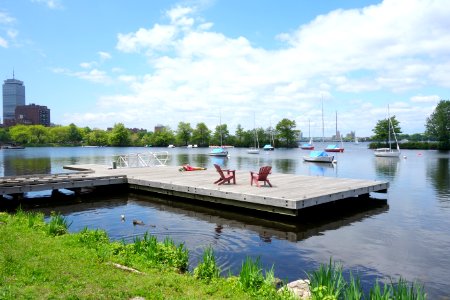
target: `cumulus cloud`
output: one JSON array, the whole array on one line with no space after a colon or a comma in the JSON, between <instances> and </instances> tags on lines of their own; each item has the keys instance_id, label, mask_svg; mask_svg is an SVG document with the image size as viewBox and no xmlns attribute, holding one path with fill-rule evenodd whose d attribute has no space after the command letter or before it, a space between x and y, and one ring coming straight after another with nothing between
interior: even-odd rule
<instances>
[{"instance_id":1,"label":"cumulus cloud","mask_svg":"<svg viewBox=\"0 0 450 300\"><path fill-rule=\"evenodd\" d=\"M426 100L417 96L406 95L427 86L449 87L450 60L448 56L450 49L450 6L442 1L412 0L386 0L381 3L360 9L336 10L317 17L309 23L301 25L294 31L281 33L276 36L283 44L279 49L267 49L256 47L244 36L230 37L215 31L213 24L196 17L195 8L178 6L166 12L167 24L155 24L148 28L140 28L133 32L117 34L116 50L133 55L142 55L149 68L145 76L122 75L119 80L129 85L131 94L104 96L98 104L105 108L126 111L133 105L139 105L142 109L133 116L146 123L145 111L152 111L152 122L165 124L171 120L178 122L188 114L192 123L209 120L210 125L217 123L219 108L227 118L227 122L231 127L240 123L251 127L253 111L257 110L263 127L273 119L291 116L300 121L310 117L319 117L321 99L325 97L326 107L344 107L342 122L347 131L365 126L364 131L370 132L374 124L361 125L371 116L375 121L385 116L384 102L395 102L394 109L412 120L423 114L421 106L410 106L408 100L418 104ZM338 98L344 93L346 99L359 99L360 92L385 92L397 95L382 102L383 107L369 107L363 117L360 113L364 100L358 100L361 105L354 109L353 104ZM93 78L100 78L105 73L97 73L98 77L91 74Z\"/></svg>"},{"instance_id":2,"label":"cumulus cloud","mask_svg":"<svg viewBox=\"0 0 450 300\"><path fill-rule=\"evenodd\" d=\"M112 55L110 53L102 51L99 51L98 54L100 58L101 62L102 61L108 60L112 58Z\"/></svg>"},{"instance_id":3,"label":"cumulus cloud","mask_svg":"<svg viewBox=\"0 0 450 300\"><path fill-rule=\"evenodd\" d=\"M7 48L8 48L9 44L8 46L8 41L3 38L0 36L0 47Z\"/></svg>"},{"instance_id":4,"label":"cumulus cloud","mask_svg":"<svg viewBox=\"0 0 450 300\"><path fill-rule=\"evenodd\" d=\"M64 8L62 4L62 1L58 0L32 0L32 2L45 5L46 6L50 9L60 9Z\"/></svg>"},{"instance_id":5,"label":"cumulus cloud","mask_svg":"<svg viewBox=\"0 0 450 300\"><path fill-rule=\"evenodd\" d=\"M419 95L411 97L411 102L424 103L437 103L440 99L441 98L437 95L428 95L426 96Z\"/></svg>"},{"instance_id":6,"label":"cumulus cloud","mask_svg":"<svg viewBox=\"0 0 450 300\"><path fill-rule=\"evenodd\" d=\"M0 11L0 24L11 24L15 22L16 21L15 18L14 18L7 13L2 11Z\"/></svg>"}]
</instances>

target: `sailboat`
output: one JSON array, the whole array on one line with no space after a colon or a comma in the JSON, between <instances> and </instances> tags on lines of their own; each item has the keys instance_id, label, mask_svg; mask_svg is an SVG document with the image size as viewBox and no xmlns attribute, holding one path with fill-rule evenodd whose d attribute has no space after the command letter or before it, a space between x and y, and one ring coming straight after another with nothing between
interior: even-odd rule
<instances>
[{"instance_id":1,"label":"sailboat","mask_svg":"<svg viewBox=\"0 0 450 300\"><path fill-rule=\"evenodd\" d=\"M374 155L377 157L399 157L400 155L400 150L399 146L390 116L389 109L389 105L388 107L388 126L389 130L388 135L388 143L389 147L387 148L378 148L374 150ZM392 130L396 144L396 149L392 149L391 144L391 132Z\"/></svg>"},{"instance_id":2,"label":"sailboat","mask_svg":"<svg viewBox=\"0 0 450 300\"><path fill-rule=\"evenodd\" d=\"M264 151L273 151L274 149L274 140L272 127L270 125L270 139L271 143L270 144L266 144L263 148Z\"/></svg>"},{"instance_id":3,"label":"sailboat","mask_svg":"<svg viewBox=\"0 0 450 300\"><path fill-rule=\"evenodd\" d=\"M309 138L309 143L302 144L300 148L304 150L314 150L313 140L310 133L310 120L308 120L309 126L309 134L310 140Z\"/></svg>"},{"instance_id":4,"label":"sailboat","mask_svg":"<svg viewBox=\"0 0 450 300\"><path fill-rule=\"evenodd\" d=\"M219 121L220 139L220 147L214 147L209 154L210 156L223 157L227 157L228 155L228 151L224 149L222 144L223 142L222 132L221 125L221 116L220 114Z\"/></svg>"},{"instance_id":5,"label":"sailboat","mask_svg":"<svg viewBox=\"0 0 450 300\"><path fill-rule=\"evenodd\" d=\"M260 150L259 149L259 143L258 136L255 123L255 116L254 118L254 147L249 148L247 151L248 154L259 154Z\"/></svg>"},{"instance_id":6,"label":"sailboat","mask_svg":"<svg viewBox=\"0 0 450 300\"><path fill-rule=\"evenodd\" d=\"M324 150L324 151L329 152L344 152L343 141L342 143L342 138L340 135L340 146L336 145L337 144L328 145ZM338 135L337 124L337 111L336 114L336 136Z\"/></svg>"}]
</instances>

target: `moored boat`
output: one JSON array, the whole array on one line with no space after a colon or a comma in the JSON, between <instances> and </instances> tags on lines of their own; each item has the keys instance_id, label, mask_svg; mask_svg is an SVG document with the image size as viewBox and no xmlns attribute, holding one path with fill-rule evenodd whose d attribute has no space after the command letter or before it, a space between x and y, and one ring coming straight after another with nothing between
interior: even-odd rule
<instances>
[{"instance_id":1,"label":"moored boat","mask_svg":"<svg viewBox=\"0 0 450 300\"><path fill-rule=\"evenodd\" d=\"M213 148L211 152L208 154L211 156L225 157L228 156L228 151L223 148L219 147L217 148Z\"/></svg>"},{"instance_id":2,"label":"moored boat","mask_svg":"<svg viewBox=\"0 0 450 300\"><path fill-rule=\"evenodd\" d=\"M304 161L313 162L332 163L334 160L334 156L331 156L326 153L327 152L321 151L311 151L309 155L307 156L303 156L303 159Z\"/></svg>"},{"instance_id":3,"label":"moored boat","mask_svg":"<svg viewBox=\"0 0 450 300\"><path fill-rule=\"evenodd\" d=\"M332 145L328 145L324 150L324 151L329 152L344 152L344 148L342 147L338 147L340 146L334 144Z\"/></svg>"}]
</instances>

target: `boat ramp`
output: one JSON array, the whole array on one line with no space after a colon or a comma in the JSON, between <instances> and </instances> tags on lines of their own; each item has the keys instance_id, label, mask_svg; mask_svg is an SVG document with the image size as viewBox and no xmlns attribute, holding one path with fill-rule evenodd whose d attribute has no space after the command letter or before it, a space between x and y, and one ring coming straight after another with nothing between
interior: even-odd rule
<instances>
[{"instance_id":1,"label":"boat ramp","mask_svg":"<svg viewBox=\"0 0 450 300\"><path fill-rule=\"evenodd\" d=\"M258 187L250 185L250 175L249 170L236 170L236 184L217 185L212 183L220 177L217 172L212 169L197 171L179 171L179 167L171 166L163 166L143 168L112 168L104 165L86 164L84 165L68 165L63 168L77 172L51 175L34 175L7 177L0 178L0 192L2 196L8 195L16 197L28 192L48 190L69 189L76 192L84 188L92 188L103 186L122 185L124 189L154 193L180 198L180 201L190 202L189 199L278 214L296 216L302 209L349 198L360 197L362 202L372 192L385 193L389 186L388 182L330 177L308 176L274 173L269 176L273 187L264 186Z\"/></svg>"}]
</instances>

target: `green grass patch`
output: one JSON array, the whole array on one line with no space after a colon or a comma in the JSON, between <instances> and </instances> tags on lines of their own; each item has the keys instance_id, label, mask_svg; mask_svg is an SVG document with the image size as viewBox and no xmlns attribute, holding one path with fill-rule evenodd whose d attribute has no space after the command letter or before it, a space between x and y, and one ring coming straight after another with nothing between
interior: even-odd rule
<instances>
[{"instance_id":1,"label":"green grass patch","mask_svg":"<svg viewBox=\"0 0 450 300\"><path fill-rule=\"evenodd\" d=\"M238 276L221 277L214 253L210 246L205 249L202 260L194 269L192 274L188 272L189 253L183 244L176 245L169 237L160 242L153 236L146 234L141 238L135 238L133 243L111 242L105 231L84 229L77 233L68 234L67 230L70 225L63 216L53 214L46 224L43 214L19 211L15 214L0 213L0 299L128 299L139 296L149 299L295 299L292 293L286 289L277 292L276 284L280 281L275 278L273 267L269 271L263 269L259 258L253 259L249 257L243 262L241 270ZM329 265L323 265L317 270L308 275L311 282L312 299L425 299L426 295L419 284L409 284L402 279L396 283L381 285L377 282L366 297L362 292L359 279L351 275L348 283L343 277L341 266L330 261Z\"/></svg>"}]
</instances>

